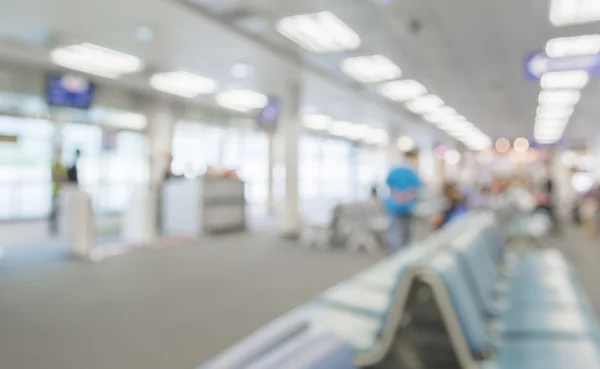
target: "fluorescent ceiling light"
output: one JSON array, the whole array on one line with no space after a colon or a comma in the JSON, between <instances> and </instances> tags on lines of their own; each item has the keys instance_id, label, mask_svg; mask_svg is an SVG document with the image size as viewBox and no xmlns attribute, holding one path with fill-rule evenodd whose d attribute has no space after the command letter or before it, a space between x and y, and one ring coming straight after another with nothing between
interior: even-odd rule
<instances>
[{"instance_id":1,"label":"fluorescent ceiling light","mask_svg":"<svg viewBox=\"0 0 600 369\"><path fill-rule=\"evenodd\" d=\"M361 43L360 36L349 27L342 21L330 12L325 11L317 13L298 15L283 18L277 24L277 30L284 36L295 42L304 48L312 52L323 53L337 52L357 49Z\"/></svg>"},{"instance_id":2,"label":"fluorescent ceiling light","mask_svg":"<svg viewBox=\"0 0 600 369\"><path fill-rule=\"evenodd\" d=\"M242 89L235 89L233 90L225 91L217 94L216 101L221 107L242 112L247 112L264 107L268 102L268 97L263 94L254 91Z\"/></svg>"},{"instance_id":3,"label":"fluorescent ceiling light","mask_svg":"<svg viewBox=\"0 0 600 369\"><path fill-rule=\"evenodd\" d=\"M355 124L345 121L333 121L330 125L328 130L330 134L338 136L347 138L353 140L360 138L366 134L370 130L370 126Z\"/></svg>"},{"instance_id":4,"label":"fluorescent ceiling light","mask_svg":"<svg viewBox=\"0 0 600 369\"><path fill-rule=\"evenodd\" d=\"M403 80L397 81L388 82L380 86L379 90L382 95L390 100L399 102L408 100L416 98L423 95L427 93L426 88L415 80Z\"/></svg>"},{"instance_id":5,"label":"fluorescent ceiling light","mask_svg":"<svg viewBox=\"0 0 600 369\"><path fill-rule=\"evenodd\" d=\"M332 121L332 118L326 115L318 114L311 114L303 116L303 123L305 127L312 130L316 130L323 131L328 129L329 125Z\"/></svg>"},{"instance_id":6,"label":"fluorescent ceiling light","mask_svg":"<svg viewBox=\"0 0 600 369\"><path fill-rule=\"evenodd\" d=\"M78 44L54 49L50 54L52 62L63 67L107 78L117 78L123 75L140 71L144 68L144 64L139 58L113 50L105 48L89 43Z\"/></svg>"},{"instance_id":7,"label":"fluorescent ceiling light","mask_svg":"<svg viewBox=\"0 0 600 369\"><path fill-rule=\"evenodd\" d=\"M425 115L424 119L432 123L438 123L447 121L457 116L457 113L455 109L448 107L444 107L434 111Z\"/></svg>"},{"instance_id":8,"label":"fluorescent ceiling light","mask_svg":"<svg viewBox=\"0 0 600 369\"><path fill-rule=\"evenodd\" d=\"M574 107L556 107L549 105L551 106L538 106L537 111L537 119L568 119L572 115L574 111Z\"/></svg>"},{"instance_id":9,"label":"fluorescent ceiling light","mask_svg":"<svg viewBox=\"0 0 600 369\"><path fill-rule=\"evenodd\" d=\"M434 95L429 95L422 97L411 101L406 104L407 109L417 114L421 114L428 113L443 106L444 103L442 99Z\"/></svg>"},{"instance_id":10,"label":"fluorescent ceiling light","mask_svg":"<svg viewBox=\"0 0 600 369\"><path fill-rule=\"evenodd\" d=\"M150 79L150 85L155 89L167 93L188 98L193 98L199 95L211 93L215 91L216 87L216 83L214 80L195 74L183 71L176 71L174 72L162 73L153 75Z\"/></svg>"},{"instance_id":11,"label":"fluorescent ceiling light","mask_svg":"<svg viewBox=\"0 0 600 369\"><path fill-rule=\"evenodd\" d=\"M539 104L544 105L573 106L579 101L580 97L580 92L575 90L545 90L540 92L539 97Z\"/></svg>"},{"instance_id":12,"label":"fluorescent ceiling light","mask_svg":"<svg viewBox=\"0 0 600 369\"><path fill-rule=\"evenodd\" d=\"M551 0L550 9L550 20L553 25L558 26L562 26L587 23L600 20L600 2L597 0Z\"/></svg>"},{"instance_id":13,"label":"fluorescent ceiling light","mask_svg":"<svg viewBox=\"0 0 600 369\"><path fill-rule=\"evenodd\" d=\"M384 145L388 143L388 135L386 131L384 129L372 128L365 134L365 142L380 145Z\"/></svg>"},{"instance_id":14,"label":"fluorescent ceiling light","mask_svg":"<svg viewBox=\"0 0 600 369\"><path fill-rule=\"evenodd\" d=\"M589 76L587 72L583 71L565 71L563 72L557 72L547 73L542 76L541 81L541 87L544 89L581 89L586 86L589 80Z\"/></svg>"},{"instance_id":15,"label":"fluorescent ceiling light","mask_svg":"<svg viewBox=\"0 0 600 369\"><path fill-rule=\"evenodd\" d=\"M556 118L550 119L552 118L547 118L537 117L536 120L536 125L549 126L563 126L567 124L568 122L568 118Z\"/></svg>"},{"instance_id":16,"label":"fluorescent ceiling light","mask_svg":"<svg viewBox=\"0 0 600 369\"><path fill-rule=\"evenodd\" d=\"M593 55L600 52L600 35L596 34L594 35L585 35L570 37L562 37L549 40L546 45L546 53L549 57L554 58L572 56Z\"/></svg>"},{"instance_id":17,"label":"fluorescent ceiling light","mask_svg":"<svg viewBox=\"0 0 600 369\"><path fill-rule=\"evenodd\" d=\"M386 81L400 77L402 73L400 68L386 57L381 55L374 55L372 56L365 56L349 58L344 60L341 65L342 71L352 78L362 83L374 83Z\"/></svg>"}]
</instances>

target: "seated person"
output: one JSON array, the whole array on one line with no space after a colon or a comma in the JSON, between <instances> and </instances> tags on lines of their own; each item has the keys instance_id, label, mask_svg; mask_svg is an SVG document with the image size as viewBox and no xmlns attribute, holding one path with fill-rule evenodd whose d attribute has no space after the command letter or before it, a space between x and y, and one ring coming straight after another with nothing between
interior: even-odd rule
<instances>
[{"instance_id":1,"label":"seated person","mask_svg":"<svg viewBox=\"0 0 600 369\"><path fill-rule=\"evenodd\" d=\"M461 215L466 213L467 209L466 202L456 184L452 183L446 183L444 186L443 194L448 204L446 210L441 213L434 215L432 221L432 225L434 229L439 229L454 219Z\"/></svg>"}]
</instances>

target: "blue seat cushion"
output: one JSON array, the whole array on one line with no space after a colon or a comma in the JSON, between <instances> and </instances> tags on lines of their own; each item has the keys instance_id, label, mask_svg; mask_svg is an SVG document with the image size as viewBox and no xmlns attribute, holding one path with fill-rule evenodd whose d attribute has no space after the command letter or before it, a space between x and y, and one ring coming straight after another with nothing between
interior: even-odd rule
<instances>
[{"instance_id":1,"label":"blue seat cushion","mask_svg":"<svg viewBox=\"0 0 600 369\"><path fill-rule=\"evenodd\" d=\"M539 337L550 337L577 338L593 336L598 334L598 329L596 320L585 311L575 308L546 307L541 309L538 307L530 307L521 309L514 309L510 313L503 315L498 324L500 332L505 338L524 337L534 336Z\"/></svg>"},{"instance_id":2,"label":"blue seat cushion","mask_svg":"<svg viewBox=\"0 0 600 369\"><path fill-rule=\"evenodd\" d=\"M600 350L597 341L592 339L584 339L580 340L520 340L507 343L500 348L496 353L497 369L585 369L600 368Z\"/></svg>"}]
</instances>

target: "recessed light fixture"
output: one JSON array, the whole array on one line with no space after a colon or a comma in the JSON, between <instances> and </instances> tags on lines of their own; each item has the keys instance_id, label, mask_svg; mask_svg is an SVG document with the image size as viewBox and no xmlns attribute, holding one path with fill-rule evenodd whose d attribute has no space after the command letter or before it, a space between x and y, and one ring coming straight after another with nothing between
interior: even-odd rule
<instances>
[{"instance_id":1,"label":"recessed light fixture","mask_svg":"<svg viewBox=\"0 0 600 369\"><path fill-rule=\"evenodd\" d=\"M509 140L505 138L501 138L497 140L495 146L497 151L502 153L506 152L510 149L511 145Z\"/></svg>"},{"instance_id":2,"label":"recessed light fixture","mask_svg":"<svg viewBox=\"0 0 600 369\"><path fill-rule=\"evenodd\" d=\"M550 21L555 26L562 26L587 23L600 20L600 6L597 0L551 0L550 7Z\"/></svg>"},{"instance_id":3,"label":"recessed light fixture","mask_svg":"<svg viewBox=\"0 0 600 369\"><path fill-rule=\"evenodd\" d=\"M217 95L216 100L219 105L224 108L242 112L249 112L256 109L259 109L267 105L268 101L268 97L265 95L254 91L243 89L235 89L227 91L221 92Z\"/></svg>"},{"instance_id":4,"label":"recessed light fixture","mask_svg":"<svg viewBox=\"0 0 600 369\"><path fill-rule=\"evenodd\" d=\"M386 57L381 55L374 55L372 56L362 56L345 59L341 64L341 68L343 72L352 78L362 83L374 83L386 81L400 77L402 73L400 68Z\"/></svg>"},{"instance_id":5,"label":"recessed light fixture","mask_svg":"<svg viewBox=\"0 0 600 369\"><path fill-rule=\"evenodd\" d=\"M580 97L580 92L576 90L545 90L540 92L539 97L539 103L542 105L567 106L573 106L579 101Z\"/></svg>"},{"instance_id":6,"label":"recessed light fixture","mask_svg":"<svg viewBox=\"0 0 600 369\"><path fill-rule=\"evenodd\" d=\"M155 89L167 93L188 98L193 98L199 95L211 93L215 91L216 87L216 82L213 80L199 75L183 71L176 71L174 72L162 73L153 75L150 79L150 85Z\"/></svg>"},{"instance_id":7,"label":"recessed light fixture","mask_svg":"<svg viewBox=\"0 0 600 369\"><path fill-rule=\"evenodd\" d=\"M382 95L390 100L400 102L410 100L426 94L427 92L426 88L418 82L414 80L402 80L398 81L394 81L385 83L380 86L379 90Z\"/></svg>"},{"instance_id":8,"label":"recessed light fixture","mask_svg":"<svg viewBox=\"0 0 600 369\"><path fill-rule=\"evenodd\" d=\"M589 80L589 76L587 72L580 70L582 71L571 71L557 72L547 73L543 75L540 82L543 89L581 89L586 86Z\"/></svg>"},{"instance_id":9,"label":"recessed light fixture","mask_svg":"<svg viewBox=\"0 0 600 369\"><path fill-rule=\"evenodd\" d=\"M408 152L413 150L416 148L416 144L414 140L411 137L407 136L403 136L398 139L397 144L398 149L403 152Z\"/></svg>"},{"instance_id":10,"label":"recessed light fixture","mask_svg":"<svg viewBox=\"0 0 600 369\"><path fill-rule=\"evenodd\" d=\"M253 75L254 69L250 64L242 62L236 62L231 68L231 73L233 77L238 78L247 78Z\"/></svg>"},{"instance_id":11,"label":"recessed light fixture","mask_svg":"<svg viewBox=\"0 0 600 369\"><path fill-rule=\"evenodd\" d=\"M137 39L143 42L147 42L151 41L154 37L155 34L154 29L148 26L144 25L138 27L135 31L135 35Z\"/></svg>"},{"instance_id":12,"label":"recessed light fixture","mask_svg":"<svg viewBox=\"0 0 600 369\"><path fill-rule=\"evenodd\" d=\"M50 55L52 62L60 66L71 69L112 79L128 74L138 72L144 68L144 64L139 58L113 50L89 43L78 44L54 49Z\"/></svg>"},{"instance_id":13,"label":"recessed light fixture","mask_svg":"<svg viewBox=\"0 0 600 369\"><path fill-rule=\"evenodd\" d=\"M308 114L303 117L303 125L307 128L312 130L323 131L328 129L329 125L332 121L332 119L330 116L319 114Z\"/></svg>"},{"instance_id":14,"label":"recessed light fixture","mask_svg":"<svg viewBox=\"0 0 600 369\"><path fill-rule=\"evenodd\" d=\"M434 95L428 95L423 97L418 98L411 101L406 104L407 109L417 114L423 114L431 112L445 105L442 99Z\"/></svg>"},{"instance_id":15,"label":"recessed light fixture","mask_svg":"<svg viewBox=\"0 0 600 369\"><path fill-rule=\"evenodd\" d=\"M328 11L318 13L297 15L282 18L277 24L277 30L283 35L311 52L324 53L338 52L357 49L361 43L360 36L349 27L342 21L332 13Z\"/></svg>"},{"instance_id":16,"label":"recessed light fixture","mask_svg":"<svg viewBox=\"0 0 600 369\"><path fill-rule=\"evenodd\" d=\"M524 152L528 150L530 146L529 143L529 141L525 138L521 137L516 139L513 146L517 152Z\"/></svg>"},{"instance_id":17,"label":"recessed light fixture","mask_svg":"<svg viewBox=\"0 0 600 369\"><path fill-rule=\"evenodd\" d=\"M555 38L548 41L546 45L546 53L549 57L554 58L572 56L593 55L600 52L600 34L594 34L592 35L583 35L579 36Z\"/></svg>"}]
</instances>

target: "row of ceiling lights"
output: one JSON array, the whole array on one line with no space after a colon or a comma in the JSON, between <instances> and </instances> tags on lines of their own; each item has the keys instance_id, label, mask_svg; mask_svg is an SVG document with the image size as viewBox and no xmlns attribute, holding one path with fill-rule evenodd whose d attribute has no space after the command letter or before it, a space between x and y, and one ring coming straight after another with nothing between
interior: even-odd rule
<instances>
[{"instance_id":1,"label":"row of ceiling lights","mask_svg":"<svg viewBox=\"0 0 600 369\"><path fill-rule=\"evenodd\" d=\"M544 74L541 79L540 84L542 89L539 95L534 131L535 140L544 144L556 143L562 136L577 103L580 99L582 89L588 84L589 76L585 70L572 70L561 72L552 72ZM558 38L549 40L546 45L546 54L552 58L591 55L598 54L600 50L600 35L584 35L580 36Z\"/></svg>"},{"instance_id":2,"label":"row of ceiling lights","mask_svg":"<svg viewBox=\"0 0 600 369\"><path fill-rule=\"evenodd\" d=\"M107 78L114 79L130 74L142 71L145 67L144 62L137 57L88 43L83 43L54 49L49 56L54 63L63 67ZM194 98L201 95L214 93L217 89L217 82L209 78L185 71L180 70L162 73L157 73L150 77L149 83L151 87L159 91L187 98ZM268 96L257 92L245 89L233 89L217 93L216 102L221 106L228 109L245 112L264 107L268 102Z\"/></svg>"},{"instance_id":3,"label":"row of ceiling lights","mask_svg":"<svg viewBox=\"0 0 600 369\"><path fill-rule=\"evenodd\" d=\"M434 95L428 93L426 88L415 80L396 80L402 76L402 70L394 63L383 55L371 55L347 58L341 63L340 67L343 72L360 83L367 84L384 83L378 87L380 94L392 101L405 103L406 108L416 114L420 114L423 118L462 142L473 150L480 150L489 147L491 143L490 139L464 117L460 115L453 109L445 105L442 99ZM277 29L282 35L295 42L310 52L321 53L331 53L358 49L361 44L360 36L331 12L325 11L319 13L296 15L283 18L277 24ZM348 134L353 137L357 129L347 125L349 129ZM326 119L322 119L315 125L320 129L328 129L320 124ZM314 129L315 123L309 122L308 126Z\"/></svg>"},{"instance_id":4,"label":"row of ceiling lights","mask_svg":"<svg viewBox=\"0 0 600 369\"><path fill-rule=\"evenodd\" d=\"M600 20L600 8L598 0L550 0L550 20L553 25L558 26L566 26L576 24L582 24Z\"/></svg>"}]
</instances>

